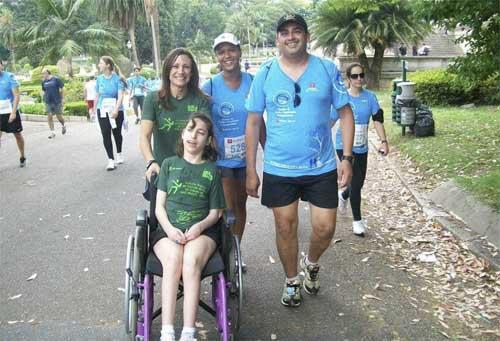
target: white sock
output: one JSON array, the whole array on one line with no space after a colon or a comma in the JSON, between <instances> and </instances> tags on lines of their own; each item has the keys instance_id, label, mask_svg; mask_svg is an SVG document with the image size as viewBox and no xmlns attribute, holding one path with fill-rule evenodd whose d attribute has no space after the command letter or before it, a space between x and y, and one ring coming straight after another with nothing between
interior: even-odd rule
<instances>
[{"instance_id":1,"label":"white sock","mask_svg":"<svg viewBox=\"0 0 500 341\"><path fill-rule=\"evenodd\" d=\"M194 338L196 330L196 328L194 327L188 327L184 326L181 334L181 338L183 337Z\"/></svg>"},{"instance_id":2,"label":"white sock","mask_svg":"<svg viewBox=\"0 0 500 341\"><path fill-rule=\"evenodd\" d=\"M166 340L170 340L172 337L175 338L175 331L173 325L162 325L161 333L161 337L160 341Z\"/></svg>"},{"instance_id":3,"label":"white sock","mask_svg":"<svg viewBox=\"0 0 500 341\"><path fill-rule=\"evenodd\" d=\"M305 262L306 266L311 266L309 265L316 266L319 264L316 262L315 263L310 261L307 255L305 258Z\"/></svg>"},{"instance_id":4,"label":"white sock","mask_svg":"<svg viewBox=\"0 0 500 341\"><path fill-rule=\"evenodd\" d=\"M300 281L300 277L298 275L290 278L287 277L286 280L287 283L291 283L296 281Z\"/></svg>"}]
</instances>

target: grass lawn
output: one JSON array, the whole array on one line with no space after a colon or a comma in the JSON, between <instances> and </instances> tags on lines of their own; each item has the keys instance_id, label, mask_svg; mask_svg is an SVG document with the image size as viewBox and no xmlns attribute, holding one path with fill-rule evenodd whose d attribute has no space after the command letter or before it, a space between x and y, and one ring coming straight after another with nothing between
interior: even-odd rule
<instances>
[{"instance_id":1,"label":"grass lawn","mask_svg":"<svg viewBox=\"0 0 500 341\"><path fill-rule=\"evenodd\" d=\"M433 180L444 181L452 178L459 185L475 195L483 202L500 212L500 107L494 106L481 106L469 109L464 109L457 107L432 107L436 128L436 133L435 137L417 138L409 134L402 136L401 127L391 121L391 103L389 91L379 91L377 95L385 113L386 120L385 125L389 142L404 154L406 154L419 165L420 170L429 175Z\"/></svg>"}]
</instances>

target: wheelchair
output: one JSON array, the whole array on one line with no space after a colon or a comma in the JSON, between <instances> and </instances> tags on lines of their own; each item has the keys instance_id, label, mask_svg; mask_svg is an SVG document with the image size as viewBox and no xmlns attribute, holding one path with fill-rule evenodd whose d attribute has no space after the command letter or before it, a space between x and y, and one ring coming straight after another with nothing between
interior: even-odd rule
<instances>
[{"instance_id":1,"label":"wheelchair","mask_svg":"<svg viewBox=\"0 0 500 341\"><path fill-rule=\"evenodd\" d=\"M155 215L156 193L156 186L147 184L147 188L144 194L145 198L150 201L150 207L149 216L147 210L139 210L137 214L135 233L128 237L125 269L124 320L126 334L129 340L140 341L151 341L152 322L155 318L161 315L161 307L154 311L153 291L154 287L154 276L162 276L163 271L161 263L154 253L149 242L150 229L160 228ZM220 222L221 244L210 258L202 271L201 280L211 276L212 297L210 305L200 299L199 306L215 318L217 332L221 341L238 340L238 334L240 326L243 292L241 257L239 239L231 233L235 218L231 211L226 210ZM182 278L177 293L177 300L183 297ZM151 184L156 183L152 177Z\"/></svg>"}]
</instances>

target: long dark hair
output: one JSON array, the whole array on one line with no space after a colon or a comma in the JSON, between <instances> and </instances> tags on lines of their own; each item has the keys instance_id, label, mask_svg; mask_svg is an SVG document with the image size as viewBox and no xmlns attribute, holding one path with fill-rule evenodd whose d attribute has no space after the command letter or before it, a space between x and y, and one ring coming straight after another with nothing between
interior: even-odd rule
<instances>
[{"instance_id":1,"label":"long dark hair","mask_svg":"<svg viewBox=\"0 0 500 341\"><path fill-rule=\"evenodd\" d=\"M104 62L105 64L109 66L111 72L113 72L117 73L120 78L120 79L126 89L128 87L126 79L118 66L114 61L112 57L108 56L102 56L101 58Z\"/></svg>"},{"instance_id":2,"label":"long dark hair","mask_svg":"<svg viewBox=\"0 0 500 341\"><path fill-rule=\"evenodd\" d=\"M218 155L216 143L214 133L213 123L210 117L205 114L201 113L194 113L189 116L187 127L195 128L197 124L195 120L198 119L204 122L207 127L207 138L209 142L205 147L202 155L202 159L210 161L216 161ZM182 158L184 154L184 146L182 136L182 132L178 140L176 148L176 155ZM185 128L184 127L183 132Z\"/></svg>"},{"instance_id":3,"label":"long dark hair","mask_svg":"<svg viewBox=\"0 0 500 341\"><path fill-rule=\"evenodd\" d=\"M203 92L199 88L199 75L198 68L193 56L187 49L181 48L176 48L169 52L163 62L162 73L161 75L162 79L162 85L158 95L160 104L164 109L169 110L174 108L171 102L171 96L172 98L170 87L171 83L169 77L172 67L176 60L180 55L184 55L188 57L191 61L191 74L190 79L188 83L188 92L195 94L202 97L206 97Z\"/></svg>"}]
</instances>

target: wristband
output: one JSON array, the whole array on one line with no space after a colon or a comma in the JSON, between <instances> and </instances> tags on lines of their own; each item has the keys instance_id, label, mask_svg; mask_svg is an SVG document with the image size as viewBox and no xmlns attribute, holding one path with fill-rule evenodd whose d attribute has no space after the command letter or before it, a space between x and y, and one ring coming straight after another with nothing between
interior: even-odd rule
<instances>
[{"instance_id":1,"label":"wristband","mask_svg":"<svg viewBox=\"0 0 500 341\"><path fill-rule=\"evenodd\" d=\"M352 165L354 158L352 155L343 155L341 161L344 161L345 160L351 163Z\"/></svg>"},{"instance_id":2,"label":"wristband","mask_svg":"<svg viewBox=\"0 0 500 341\"><path fill-rule=\"evenodd\" d=\"M148 170L153 163L157 163L158 165L158 162L154 159L152 159L148 161L146 165L146 170Z\"/></svg>"}]
</instances>

